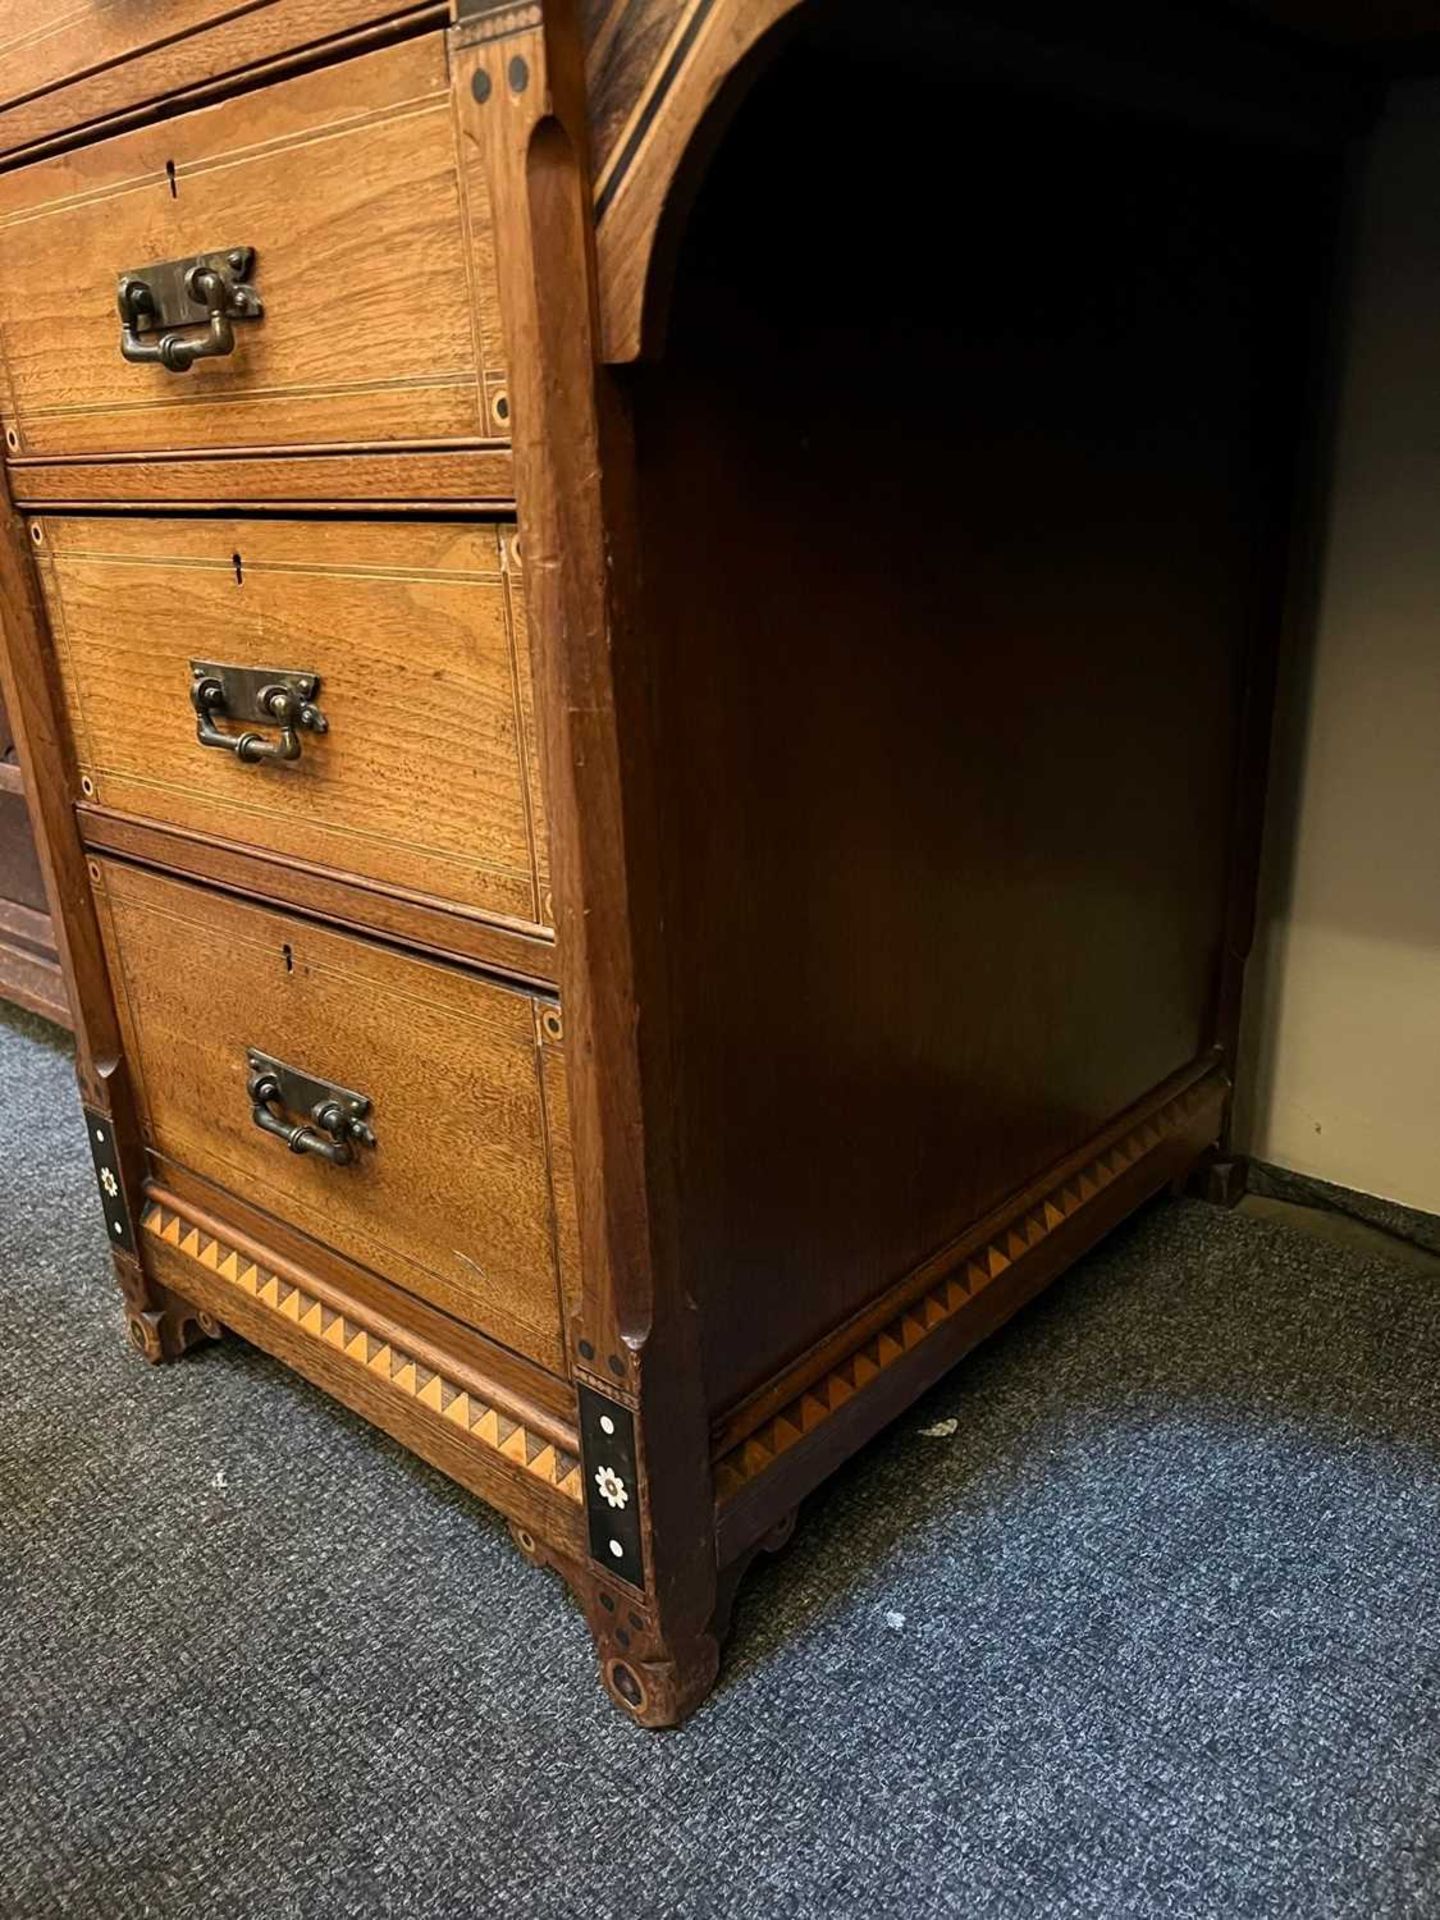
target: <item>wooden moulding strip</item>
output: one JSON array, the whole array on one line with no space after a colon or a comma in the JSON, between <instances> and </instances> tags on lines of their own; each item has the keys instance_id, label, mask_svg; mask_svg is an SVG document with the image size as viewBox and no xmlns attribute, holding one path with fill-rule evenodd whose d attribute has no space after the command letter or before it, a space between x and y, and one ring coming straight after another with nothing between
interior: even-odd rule
<instances>
[{"instance_id":1,"label":"wooden moulding strip","mask_svg":"<svg viewBox=\"0 0 1440 1920\"><path fill-rule=\"evenodd\" d=\"M433 897L412 894L377 881L268 850L250 848L165 823L144 820L93 804L79 803L75 811L87 849L199 881L227 893L375 939L380 938L452 964L478 967L527 988L553 992L556 975L555 939L550 929L473 911Z\"/></svg>"},{"instance_id":2,"label":"wooden moulding strip","mask_svg":"<svg viewBox=\"0 0 1440 1920\"><path fill-rule=\"evenodd\" d=\"M45 913L5 898L0 898L0 939L15 947L32 951L42 958L54 960L53 934L49 918Z\"/></svg>"},{"instance_id":3,"label":"wooden moulding strip","mask_svg":"<svg viewBox=\"0 0 1440 1920\"><path fill-rule=\"evenodd\" d=\"M124 453L16 457L7 463L14 503L25 510L64 511L114 507L168 511L256 508L273 512L294 511L364 513L424 512L433 514L490 513L509 516L514 510L513 460L509 446L497 443L446 446L356 445L174 450L141 455Z\"/></svg>"},{"instance_id":4,"label":"wooden moulding strip","mask_svg":"<svg viewBox=\"0 0 1440 1920\"><path fill-rule=\"evenodd\" d=\"M199 1302L228 1325L229 1309L236 1312L236 1327L261 1346L272 1348L265 1320L286 1323L314 1346L367 1375L389 1394L450 1423L457 1433L580 1507L583 1498L577 1429L480 1374L473 1366L369 1308L361 1309L342 1290L274 1253L161 1187L150 1184L140 1226L147 1240L172 1249L211 1281ZM306 1371L291 1339L281 1357Z\"/></svg>"},{"instance_id":5,"label":"wooden moulding strip","mask_svg":"<svg viewBox=\"0 0 1440 1920\"><path fill-rule=\"evenodd\" d=\"M55 947L52 924L47 915L13 901L0 899L0 1000L6 1000L62 1026L73 1029L73 1022Z\"/></svg>"},{"instance_id":6,"label":"wooden moulding strip","mask_svg":"<svg viewBox=\"0 0 1440 1920\"><path fill-rule=\"evenodd\" d=\"M720 1516L722 1561L742 1549L774 1520L769 1508L799 1497L1135 1205L1179 1173L1217 1136L1230 1086L1219 1066L1201 1064L1179 1088L1173 1082L1004 1210L902 1283L716 1425L714 1477ZM772 1480L771 1498L757 1498Z\"/></svg>"},{"instance_id":7,"label":"wooden moulding strip","mask_svg":"<svg viewBox=\"0 0 1440 1920\"><path fill-rule=\"evenodd\" d=\"M231 93L248 90L427 31L439 30L448 20L449 6L426 0L407 6L399 0L387 17L357 25L344 24L335 32L297 45L253 52L243 46L248 22L260 8L242 4L235 13L127 52L94 68L64 75L0 105L0 170L8 170L68 149L125 132L160 116L190 111ZM149 71L157 76L147 92L142 76ZM222 68L214 71L219 47Z\"/></svg>"},{"instance_id":8,"label":"wooden moulding strip","mask_svg":"<svg viewBox=\"0 0 1440 1920\"><path fill-rule=\"evenodd\" d=\"M296 495L262 499L211 495L170 499L113 497L105 499L63 496L42 500L32 495L16 503L26 512L77 515L109 513L120 509L153 516L170 515L301 517L334 516L349 519L423 517L436 520L467 518L513 510L510 504L475 498L347 498Z\"/></svg>"},{"instance_id":9,"label":"wooden moulding strip","mask_svg":"<svg viewBox=\"0 0 1440 1920\"><path fill-rule=\"evenodd\" d=\"M67 1002L62 975L57 960L25 944L13 943L6 938L4 924L0 918L0 998L66 1028L74 1026Z\"/></svg>"},{"instance_id":10,"label":"wooden moulding strip","mask_svg":"<svg viewBox=\"0 0 1440 1920\"><path fill-rule=\"evenodd\" d=\"M12 472L38 466L148 466L156 462L240 462L293 457L343 458L379 454L450 456L491 455L509 464L509 445L503 441L468 439L422 441L314 442L227 447L182 447L154 450L110 451L8 456L7 463Z\"/></svg>"}]
</instances>

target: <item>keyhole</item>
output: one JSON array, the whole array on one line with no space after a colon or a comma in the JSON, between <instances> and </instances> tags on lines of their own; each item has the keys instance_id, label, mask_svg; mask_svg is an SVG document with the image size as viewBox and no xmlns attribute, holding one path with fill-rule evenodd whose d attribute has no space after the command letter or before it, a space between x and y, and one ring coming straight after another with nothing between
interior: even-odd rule
<instances>
[{"instance_id":1,"label":"keyhole","mask_svg":"<svg viewBox=\"0 0 1440 1920\"><path fill-rule=\"evenodd\" d=\"M293 954L291 946L287 943L282 945L282 955L287 973L293 972Z\"/></svg>"},{"instance_id":2,"label":"keyhole","mask_svg":"<svg viewBox=\"0 0 1440 1920\"><path fill-rule=\"evenodd\" d=\"M241 555L238 550L232 553L232 561L237 585L243 585L243 565Z\"/></svg>"},{"instance_id":3,"label":"keyhole","mask_svg":"<svg viewBox=\"0 0 1440 1920\"><path fill-rule=\"evenodd\" d=\"M172 199L178 197L178 190L174 158L166 160L165 169Z\"/></svg>"}]
</instances>

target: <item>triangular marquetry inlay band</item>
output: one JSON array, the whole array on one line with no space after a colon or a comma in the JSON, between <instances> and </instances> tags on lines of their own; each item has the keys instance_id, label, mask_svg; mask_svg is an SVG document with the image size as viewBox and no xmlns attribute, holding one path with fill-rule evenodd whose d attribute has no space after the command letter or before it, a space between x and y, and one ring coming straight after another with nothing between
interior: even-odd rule
<instances>
[{"instance_id":1,"label":"triangular marquetry inlay band","mask_svg":"<svg viewBox=\"0 0 1440 1920\"><path fill-rule=\"evenodd\" d=\"M726 1501L837 1412L843 1404L953 1318L973 1298L1044 1241L1095 1196L1177 1130L1215 1093L1213 1078L1185 1089L1000 1229L989 1241L975 1248L923 1293L822 1376L717 1459L714 1470L716 1498Z\"/></svg>"},{"instance_id":2,"label":"triangular marquetry inlay band","mask_svg":"<svg viewBox=\"0 0 1440 1920\"><path fill-rule=\"evenodd\" d=\"M242 1253L209 1236L175 1212L152 1200L142 1216L143 1231L188 1257L260 1305L266 1307L399 1394L452 1423L520 1469L580 1504L584 1498L580 1460L542 1435L532 1433L470 1391L427 1367L423 1362L307 1292L304 1288L271 1272Z\"/></svg>"}]
</instances>

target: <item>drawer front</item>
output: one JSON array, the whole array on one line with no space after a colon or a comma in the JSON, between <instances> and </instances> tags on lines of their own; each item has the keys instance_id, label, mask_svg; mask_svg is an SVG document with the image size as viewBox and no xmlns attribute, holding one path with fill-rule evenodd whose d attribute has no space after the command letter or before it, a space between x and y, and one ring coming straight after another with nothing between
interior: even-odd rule
<instances>
[{"instance_id":1,"label":"drawer front","mask_svg":"<svg viewBox=\"0 0 1440 1920\"><path fill-rule=\"evenodd\" d=\"M268 0L236 10L233 0L146 0L143 6L91 0L0 0L0 151L9 151L137 106L168 93L369 25L396 11L395 0Z\"/></svg>"},{"instance_id":2,"label":"drawer front","mask_svg":"<svg viewBox=\"0 0 1440 1920\"><path fill-rule=\"evenodd\" d=\"M546 842L536 763L531 675L515 537L509 525L96 518L36 519L29 529L50 614L84 796L119 812L230 840L529 926L550 921ZM324 733L297 730L298 758L244 761L224 745L201 746L192 701L192 661L316 675ZM216 714L213 731L231 739L253 730L273 744L280 732Z\"/></svg>"},{"instance_id":3,"label":"drawer front","mask_svg":"<svg viewBox=\"0 0 1440 1920\"><path fill-rule=\"evenodd\" d=\"M484 180L457 160L442 35L432 34L0 176L0 332L7 450L26 458L225 449L452 443L504 438L505 401ZM135 274L173 301L149 267L247 248L254 258L233 276L252 287L263 315L233 321L233 351L178 372L122 359L119 276Z\"/></svg>"},{"instance_id":4,"label":"drawer front","mask_svg":"<svg viewBox=\"0 0 1440 1920\"><path fill-rule=\"evenodd\" d=\"M561 1253L574 1239L555 1195L571 1192L559 1012L549 1000L113 861L95 861L91 870L128 1055L140 1084L142 1122L153 1151L217 1184L554 1371L563 1364ZM369 1099L374 1145L355 1145L352 1165L294 1151L255 1123L251 1090L251 1049ZM307 1120L281 1100L276 1116L282 1123Z\"/></svg>"}]
</instances>

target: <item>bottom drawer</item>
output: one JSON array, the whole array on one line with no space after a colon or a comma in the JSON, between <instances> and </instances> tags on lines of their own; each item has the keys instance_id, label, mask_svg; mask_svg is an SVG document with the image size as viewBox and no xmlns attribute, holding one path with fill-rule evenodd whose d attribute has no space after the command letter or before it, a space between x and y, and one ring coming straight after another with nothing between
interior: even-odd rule
<instances>
[{"instance_id":1,"label":"bottom drawer","mask_svg":"<svg viewBox=\"0 0 1440 1920\"><path fill-rule=\"evenodd\" d=\"M149 1146L554 1371L562 1368L569 1167L559 1012L552 1000L106 859L91 863L107 953ZM362 1120L374 1143L314 1123L312 1108L327 1103L288 1078L271 1093L251 1057L256 1053L370 1102ZM303 1126L302 1152L267 1127Z\"/></svg>"}]
</instances>

